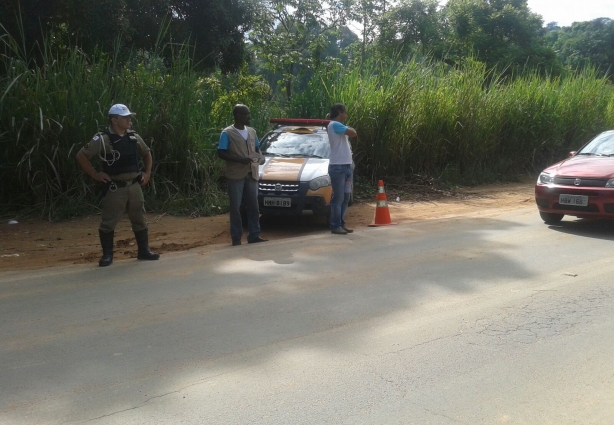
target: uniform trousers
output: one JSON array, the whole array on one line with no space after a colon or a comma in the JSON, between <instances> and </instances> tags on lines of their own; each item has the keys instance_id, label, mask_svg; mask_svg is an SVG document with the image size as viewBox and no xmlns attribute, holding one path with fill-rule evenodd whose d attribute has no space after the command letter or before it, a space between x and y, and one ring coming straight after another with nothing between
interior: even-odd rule
<instances>
[{"instance_id":1,"label":"uniform trousers","mask_svg":"<svg viewBox=\"0 0 614 425\"><path fill-rule=\"evenodd\" d=\"M99 230L105 233L113 232L123 213L127 212L132 225L132 231L137 232L147 229L147 223L144 211L144 198L141 186L138 182L128 182L127 187L119 187L114 191L108 190L103 200L102 219Z\"/></svg>"}]
</instances>

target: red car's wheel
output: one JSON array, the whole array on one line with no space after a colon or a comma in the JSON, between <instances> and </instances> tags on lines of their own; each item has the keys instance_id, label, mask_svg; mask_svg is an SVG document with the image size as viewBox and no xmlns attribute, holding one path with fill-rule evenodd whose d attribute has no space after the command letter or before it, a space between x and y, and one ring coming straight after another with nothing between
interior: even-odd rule
<instances>
[{"instance_id":1,"label":"red car's wheel","mask_svg":"<svg viewBox=\"0 0 614 425\"><path fill-rule=\"evenodd\" d=\"M539 211L540 216L545 223L550 225L552 224L556 224L560 222L564 216L564 214L549 213Z\"/></svg>"}]
</instances>

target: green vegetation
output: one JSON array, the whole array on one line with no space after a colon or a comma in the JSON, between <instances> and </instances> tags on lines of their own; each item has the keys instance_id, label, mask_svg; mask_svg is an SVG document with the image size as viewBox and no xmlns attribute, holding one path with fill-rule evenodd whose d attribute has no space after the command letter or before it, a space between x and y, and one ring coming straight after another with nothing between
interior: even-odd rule
<instances>
[{"instance_id":1,"label":"green vegetation","mask_svg":"<svg viewBox=\"0 0 614 425\"><path fill-rule=\"evenodd\" d=\"M580 69L588 65L595 66L603 75L607 75L614 82L614 21L606 18L599 18L586 22L574 22L571 27L551 27L545 38L546 44L551 46L557 53L558 57L563 64L574 69Z\"/></svg>"},{"instance_id":2,"label":"green vegetation","mask_svg":"<svg viewBox=\"0 0 614 425\"><path fill-rule=\"evenodd\" d=\"M247 55L244 34L245 30L251 26L253 17L253 5L251 0L213 0L199 1L153 0L3 0L0 4L0 38L5 32L19 39L19 44L28 55L41 61L40 46L55 48L78 44L80 49L87 55L93 55L97 52L113 53L119 58L125 59L134 51L153 52L159 45L180 46L189 44L197 69L209 69L218 67L225 71L236 71L242 67ZM173 49L166 49L163 53L165 59L172 59Z\"/></svg>"},{"instance_id":3,"label":"green vegetation","mask_svg":"<svg viewBox=\"0 0 614 425\"><path fill-rule=\"evenodd\" d=\"M600 78L590 68L564 77L544 78L537 73L531 73L512 79L488 71L481 62L468 61L458 70L439 63L420 63L413 61L396 68L372 66L362 74L356 70L350 72L324 73L318 76L304 93L294 99L290 115L324 116L329 105L338 100L346 103L349 109L349 124L355 127L360 135L355 145L355 154L360 172L374 180L384 177L409 177L413 174L429 174L467 183L499 179L521 172L536 172L545 165L561 158L600 131L613 127L614 92L606 79Z\"/></svg>"},{"instance_id":4,"label":"green vegetation","mask_svg":"<svg viewBox=\"0 0 614 425\"><path fill-rule=\"evenodd\" d=\"M267 124L269 115L278 113L270 105L270 88L256 77L239 74L231 76L214 75L206 79L194 72L185 50L180 50L166 69L154 65L158 61L141 59L136 66L113 67L113 60L104 55L91 60L77 49L56 50L44 49L42 65L34 64L32 58L23 57L13 39L3 39L4 54L0 58L0 67L8 71L0 81L0 142L4 148L0 170L0 199L4 208L37 210L51 219L65 217L96 208L99 201L99 189L93 181L83 176L75 161L74 155L94 134L107 126L107 110L113 103L125 103L138 113L133 125L152 150L154 158L154 177L146 193L150 208L181 213L210 214L220 212L226 201L220 178L222 165L215 155L220 130L230 122L232 105L240 101L250 104L254 110L254 122L262 131Z\"/></svg>"},{"instance_id":5,"label":"green vegetation","mask_svg":"<svg viewBox=\"0 0 614 425\"><path fill-rule=\"evenodd\" d=\"M33 0L11 0L0 5L0 142L4 148L0 162L0 201L1 209L41 214L53 220L97 210L100 199L98 186L80 171L73 156L97 132L106 126L108 108L114 103L124 103L138 113L133 125L153 151L155 176L146 191L147 208L171 213L205 215L226 211L222 162L217 159L216 148L220 130L232 121L231 108L238 102L251 106L253 126L264 136L270 117L325 117L332 102L343 102L349 107L349 122L360 134L354 145L359 181L367 185L381 179L438 181L470 184L511 178L519 173L533 173L577 148L598 132L614 127L614 89L606 73L611 63L612 20L601 20L563 30L551 24L543 29L541 18L529 11L526 1L500 0L493 2L453 0L440 10L435 0L354 0L313 2L302 0L217 0L201 5L163 0L103 0L82 16L75 16L67 0L49 0L39 12L41 29L26 13L39 3ZM344 25L349 18L361 24L361 40ZM96 17L119 23L115 33L105 28ZM219 23L213 32L205 32L204 20Z\"/></svg>"}]
</instances>

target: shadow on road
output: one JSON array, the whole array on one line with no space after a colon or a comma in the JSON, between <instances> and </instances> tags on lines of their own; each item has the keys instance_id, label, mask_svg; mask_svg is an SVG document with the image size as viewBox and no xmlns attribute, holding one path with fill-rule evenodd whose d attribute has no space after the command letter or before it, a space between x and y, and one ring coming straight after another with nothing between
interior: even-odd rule
<instances>
[{"instance_id":1,"label":"shadow on road","mask_svg":"<svg viewBox=\"0 0 614 425\"><path fill-rule=\"evenodd\" d=\"M590 238L614 241L614 221L610 220L577 219L573 221L568 221L564 220L557 225L551 225L549 228L558 232L578 236Z\"/></svg>"},{"instance_id":2,"label":"shadow on road","mask_svg":"<svg viewBox=\"0 0 614 425\"><path fill-rule=\"evenodd\" d=\"M490 288L496 282L522 281L534 274L523 262L519 251L527 249L515 240L524 223L494 219L458 219L359 231L343 237L318 237L307 240L260 244L257 250L250 246L220 248L212 252L176 255L151 264L121 262L105 270L71 268L58 277L25 281L0 291L0 309L3 321L0 381L9 383L0 394L0 410L12 406L11 423L22 423L19 415L28 410L35 424L50 415L55 423L70 420L80 422L135 410L158 398L198 384L205 395L214 395L216 378L244 369L247 364L288 361L322 354L339 356L376 341L396 319L435 299L458 302L460 295ZM274 228L285 232L326 233L327 225L315 217L265 217L262 222L263 233ZM597 236L598 229L572 222L560 228ZM532 252L522 254L536 256L544 247L531 243ZM104 402L92 407L89 399L103 398ZM129 386L127 376L141 387ZM608 228L608 238L614 237L614 228ZM34 410L28 407L44 399Z\"/></svg>"}]
</instances>

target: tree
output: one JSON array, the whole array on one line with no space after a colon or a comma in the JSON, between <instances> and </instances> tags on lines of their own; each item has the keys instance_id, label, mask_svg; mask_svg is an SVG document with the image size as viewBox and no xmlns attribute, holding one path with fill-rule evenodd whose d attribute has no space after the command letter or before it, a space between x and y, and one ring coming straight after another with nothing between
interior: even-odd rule
<instances>
[{"instance_id":1,"label":"tree","mask_svg":"<svg viewBox=\"0 0 614 425\"><path fill-rule=\"evenodd\" d=\"M168 29L168 25L173 19L171 0L125 0L126 4L126 14L130 22L129 37L128 39L132 47L149 51L153 50L160 41L159 37Z\"/></svg>"},{"instance_id":2,"label":"tree","mask_svg":"<svg viewBox=\"0 0 614 425\"><path fill-rule=\"evenodd\" d=\"M388 56L406 57L411 52L418 51L423 54L428 53L435 53L441 51L440 19L437 0L402 0L399 4L394 6L381 17L378 24L379 28L378 45L380 50Z\"/></svg>"},{"instance_id":3,"label":"tree","mask_svg":"<svg viewBox=\"0 0 614 425\"><path fill-rule=\"evenodd\" d=\"M342 26L341 28L324 33L326 40L326 47L322 53L322 56L325 60L326 58L343 59L346 54L345 50L352 44L359 42L358 36L346 26ZM346 66L347 62L345 62Z\"/></svg>"},{"instance_id":4,"label":"tree","mask_svg":"<svg viewBox=\"0 0 614 425\"><path fill-rule=\"evenodd\" d=\"M560 29L561 28L558 24L557 22L553 21L546 24L546 30L547 32Z\"/></svg>"},{"instance_id":5,"label":"tree","mask_svg":"<svg viewBox=\"0 0 614 425\"><path fill-rule=\"evenodd\" d=\"M607 18L599 18L594 20L585 22L574 22L571 27L565 27L548 32L546 39L547 43L557 52L560 59L564 64L572 68L581 68L590 65L597 67L604 74L609 73L611 79L614 79L614 21Z\"/></svg>"},{"instance_id":6,"label":"tree","mask_svg":"<svg viewBox=\"0 0 614 425\"><path fill-rule=\"evenodd\" d=\"M81 44L86 52L91 52L96 45L105 52L111 50L117 38L126 38L129 24L125 15L125 0L5 0L0 3L0 22L4 30L19 42L28 55L32 54L37 55L42 53L44 42L50 39L60 44L73 42Z\"/></svg>"},{"instance_id":7,"label":"tree","mask_svg":"<svg viewBox=\"0 0 614 425\"><path fill-rule=\"evenodd\" d=\"M248 34L257 56L265 65L268 70L281 76L280 84L289 100L291 96L296 77L306 72L320 61L322 53L327 45L327 38L326 33L337 30L345 20L347 4L342 1L332 0L327 1L311 0L262 0L259 5L254 22L254 29Z\"/></svg>"},{"instance_id":8,"label":"tree","mask_svg":"<svg viewBox=\"0 0 614 425\"><path fill-rule=\"evenodd\" d=\"M249 0L172 0L171 9L173 16L173 37L181 42L189 39L194 47L195 59L205 67L219 66L224 72L237 71L246 59L245 33L250 30L255 5Z\"/></svg>"},{"instance_id":9,"label":"tree","mask_svg":"<svg viewBox=\"0 0 614 425\"><path fill-rule=\"evenodd\" d=\"M390 1L382 0L354 0L354 1L351 7L352 12L350 16L352 19L358 21L361 25L361 34L362 38L361 47L361 69L363 68L367 47L371 45L375 40L377 36L377 29L379 20L386 11L386 7L390 4Z\"/></svg>"},{"instance_id":10,"label":"tree","mask_svg":"<svg viewBox=\"0 0 614 425\"><path fill-rule=\"evenodd\" d=\"M193 46L194 59L204 68L220 67L224 71L237 71L246 59L245 39L244 34L250 27L254 0L3 0L0 4L0 22L5 30L29 52L37 45L42 46L37 50L42 51L43 41L47 39L61 40L62 44L79 45L86 54L96 51L111 53L119 46L128 51L135 49L154 51L161 41L172 45L189 43ZM164 34L166 38L160 40L160 34Z\"/></svg>"},{"instance_id":11,"label":"tree","mask_svg":"<svg viewBox=\"0 0 614 425\"><path fill-rule=\"evenodd\" d=\"M544 45L543 40L544 30L542 26L543 21L540 15L533 13L528 9L527 0L450 0L443 10L448 28L446 43L449 47L450 57L453 61L472 55L492 68L497 66L506 67L510 65L517 68L530 67L550 70L557 67L556 56L552 50Z\"/></svg>"}]
</instances>

